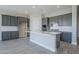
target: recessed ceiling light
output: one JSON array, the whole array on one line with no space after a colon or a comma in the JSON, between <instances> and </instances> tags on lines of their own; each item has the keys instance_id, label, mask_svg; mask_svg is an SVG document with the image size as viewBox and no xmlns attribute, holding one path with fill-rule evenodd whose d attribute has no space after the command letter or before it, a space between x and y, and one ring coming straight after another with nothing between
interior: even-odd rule
<instances>
[{"instance_id":1,"label":"recessed ceiling light","mask_svg":"<svg viewBox=\"0 0 79 59\"><path fill-rule=\"evenodd\" d=\"M32 6L32 8L36 8L36 6Z\"/></svg>"},{"instance_id":2,"label":"recessed ceiling light","mask_svg":"<svg viewBox=\"0 0 79 59\"><path fill-rule=\"evenodd\" d=\"M60 8L59 4L58 6L55 7Z\"/></svg>"}]
</instances>

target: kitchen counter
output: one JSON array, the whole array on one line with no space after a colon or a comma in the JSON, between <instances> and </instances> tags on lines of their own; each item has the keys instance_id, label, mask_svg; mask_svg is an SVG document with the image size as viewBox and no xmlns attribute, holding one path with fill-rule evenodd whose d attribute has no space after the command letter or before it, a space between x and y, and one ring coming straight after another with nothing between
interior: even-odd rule
<instances>
[{"instance_id":1,"label":"kitchen counter","mask_svg":"<svg viewBox=\"0 0 79 59\"><path fill-rule=\"evenodd\" d=\"M54 31L42 31L42 33L47 34L56 35L62 33L58 31L56 31L58 32Z\"/></svg>"},{"instance_id":2,"label":"kitchen counter","mask_svg":"<svg viewBox=\"0 0 79 59\"><path fill-rule=\"evenodd\" d=\"M31 31L30 34L30 41L35 43L43 47L52 51L52 52L56 52L59 44L60 38L60 33L62 32L52 32L46 31L34 32Z\"/></svg>"}]
</instances>

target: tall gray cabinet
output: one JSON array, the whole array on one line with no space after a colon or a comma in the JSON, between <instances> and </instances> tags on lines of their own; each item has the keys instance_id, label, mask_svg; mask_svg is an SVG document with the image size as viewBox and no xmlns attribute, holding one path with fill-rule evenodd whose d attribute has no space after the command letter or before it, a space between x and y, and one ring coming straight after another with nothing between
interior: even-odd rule
<instances>
[{"instance_id":1,"label":"tall gray cabinet","mask_svg":"<svg viewBox=\"0 0 79 59\"><path fill-rule=\"evenodd\" d=\"M3 15L2 16L2 26L17 26L18 28L18 20L16 16ZM2 41L14 39L19 38L19 31L3 31L2 34Z\"/></svg>"}]
</instances>

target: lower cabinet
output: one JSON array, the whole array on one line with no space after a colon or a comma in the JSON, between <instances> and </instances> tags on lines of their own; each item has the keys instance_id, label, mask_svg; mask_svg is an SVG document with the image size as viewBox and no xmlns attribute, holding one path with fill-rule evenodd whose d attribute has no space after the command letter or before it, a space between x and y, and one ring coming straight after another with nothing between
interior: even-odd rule
<instances>
[{"instance_id":1,"label":"lower cabinet","mask_svg":"<svg viewBox=\"0 0 79 59\"><path fill-rule=\"evenodd\" d=\"M27 32L27 37L30 37L30 32Z\"/></svg>"},{"instance_id":2,"label":"lower cabinet","mask_svg":"<svg viewBox=\"0 0 79 59\"><path fill-rule=\"evenodd\" d=\"M61 35L60 39L62 39L60 40L68 43L71 43L72 41L72 33L70 32L62 32Z\"/></svg>"},{"instance_id":3,"label":"lower cabinet","mask_svg":"<svg viewBox=\"0 0 79 59\"><path fill-rule=\"evenodd\" d=\"M8 40L15 39L19 38L19 32L17 31L10 31L6 32L2 32L2 41Z\"/></svg>"},{"instance_id":4,"label":"lower cabinet","mask_svg":"<svg viewBox=\"0 0 79 59\"><path fill-rule=\"evenodd\" d=\"M2 41L9 40L10 38L10 32L2 32Z\"/></svg>"},{"instance_id":5,"label":"lower cabinet","mask_svg":"<svg viewBox=\"0 0 79 59\"><path fill-rule=\"evenodd\" d=\"M19 38L19 31L17 31L13 34L15 34L14 37L15 39Z\"/></svg>"}]
</instances>

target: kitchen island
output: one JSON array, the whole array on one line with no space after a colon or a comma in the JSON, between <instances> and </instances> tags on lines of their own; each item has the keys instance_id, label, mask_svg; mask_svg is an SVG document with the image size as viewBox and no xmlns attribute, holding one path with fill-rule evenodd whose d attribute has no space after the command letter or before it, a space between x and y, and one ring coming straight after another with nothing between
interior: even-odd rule
<instances>
[{"instance_id":1,"label":"kitchen island","mask_svg":"<svg viewBox=\"0 0 79 59\"><path fill-rule=\"evenodd\" d=\"M56 52L58 47L59 47L60 41L60 32L48 32L46 31L34 32L31 31L30 34L30 41L43 47L47 49L53 51L51 52Z\"/></svg>"}]
</instances>

